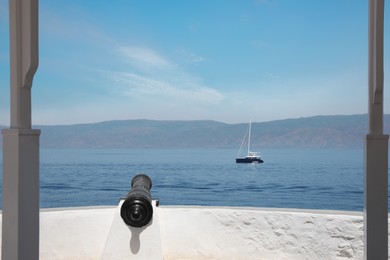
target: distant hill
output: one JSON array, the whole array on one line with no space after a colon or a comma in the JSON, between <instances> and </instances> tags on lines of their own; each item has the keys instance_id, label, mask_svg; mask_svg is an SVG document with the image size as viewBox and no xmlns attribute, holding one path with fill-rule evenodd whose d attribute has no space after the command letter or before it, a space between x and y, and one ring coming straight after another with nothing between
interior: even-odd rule
<instances>
[{"instance_id":1,"label":"distant hill","mask_svg":"<svg viewBox=\"0 0 390 260\"><path fill-rule=\"evenodd\" d=\"M145 120L125 120L121 121L109 121L97 123L85 124L49 126L45 125L33 127L42 130L40 141L42 148L234 148L238 149L247 128L248 124L230 124L214 121L167 121ZM367 115L349 115L347 116L321 116L256 123L252 123L252 148L258 148L362 148L364 143L364 137L367 133ZM385 115L385 133L390 133L390 115Z\"/></svg>"}]
</instances>

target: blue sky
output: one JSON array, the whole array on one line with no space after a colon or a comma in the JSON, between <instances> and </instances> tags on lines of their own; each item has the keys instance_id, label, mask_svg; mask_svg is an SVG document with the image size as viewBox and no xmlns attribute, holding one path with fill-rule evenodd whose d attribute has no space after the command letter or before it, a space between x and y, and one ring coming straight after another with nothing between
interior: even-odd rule
<instances>
[{"instance_id":1,"label":"blue sky","mask_svg":"<svg viewBox=\"0 0 390 260\"><path fill-rule=\"evenodd\" d=\"M192 120L208 119L231 123L254 121L258 122L317 115L352 114L367 113L367 66L368 0L245 0L199 0L195 1L109 0L90 1L74 0L40 0L39 30L40 36L40 61L33 85L33 124L67 124L95 122L118 119ZM0 124L9 124L9 75L8 0L0 0ZM388 70L386 66L385 71L385 112L390 113L389 93L386 89ZM387 19L385 25L386 43L390 33ZM386 48L385 66L390 59Z\"/></svg>"}]
</instances>

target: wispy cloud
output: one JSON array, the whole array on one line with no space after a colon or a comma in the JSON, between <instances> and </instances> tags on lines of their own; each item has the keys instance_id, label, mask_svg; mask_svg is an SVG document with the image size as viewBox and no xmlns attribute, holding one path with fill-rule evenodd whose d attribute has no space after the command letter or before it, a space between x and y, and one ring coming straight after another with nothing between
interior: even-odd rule
<instances>
[{"instance_id":1,"label":"wispy cloud","mask_svg":"<svg viewBox=\"0 0 390 260\"><path fill-rule=\"evenodd\" d=\"M216 103L224 99L224 96L218 91L214 89L199 85L198 86L195 82L193 86L187 87L179 87L169 82L165 81L161 79L155 79L128 72L109 72L110 78L121 86L121 90L124 95L134 96L138 94L157 95L168 97L178 98L196 101L211 103ZM188 82L184 83L188 85Z\"/></svg>"},{"instance_id":2,"label":"wispy cloud","mask_svg":"<svg viewBox=\"0 0 390 260\"><path fill-rule=\"evenodd\" d=\"M64 17L50 9L42 7L39 11L40 27L40 36L44 42L46 38L72 42L80 45L83 43L88 45L99 46L114 45L117 43L112 38L101 32L99 28L89 21L88 13L82 12L79 8L72 9L67 14L70 16Z\"/></svg>"},{"instance_id":3,"label":"wispy cloud","mask_svg":"<svg viewBox=\"0 0 390 260\"><path fill-rule=\"evenodd\" d=\"M121 58L130 63L138 68L166 68L171 66L170 62L161 55L151 49L143 47L128 46L124 46L116 49L117 53L119 54Z\"/></svg>"},{"instance_id":4,"label":"wispy cloud","mask_svg":"<svg viewBox=\"0 0 390 260\"><path fill-rule=\"evenodd\" d=\"M111 81L115 82L116 90L127 96L146 95L153 95L170 100L175 99L180 99L197 102L217 103L224 99L224 95L216 89L204 85L201 80L182 69L179 64L171 61L168 57L170 55L164 55L157 51L148 47L132 46L127 45L116 48L114 52L125 64L120 71L116 71L110 70L105 72ZM181 51L178 53L185 57L186 62L197 63L201 62L204 58L186 51Z\"/></svg>"},{"instance_id":5,"label":"wispy cloud","mask_svg":"<svg viewBox=\"0 0 390 260\"><path fill-rule=\"evenodd\" d=\"M182 49L177 52L183 57L186 62L197 65L204 61L205 60L204 57L200 56L189 51L184 49Z\"/></svg>"},{"instance_id":6,"label":"wispy cloud","mask_svg":"<svg viewBox=\"0 0 390 260\"><path fill-rule=\"evenodd\" d=\"M193 103L199 106L219 104L226 98L220 91L205 84L196 72L188 71L183 64L200 65L206 58L189 51L185 51L173 53L165 52L152 48L141 41L137 44L122 44L130 39L120 39L106 32L102 32L100 28L94 25L88 17L80 22L77 15L73 14L74 20L66 20L49 10L43 10L42 20L46 21L42 31L45 35L72 44L77 42L77 46L89 47L79 54L90 58L80 59L80 63L91 71L100 73L109 82L100 81L96 85L107 86L107 98L113 96L122 102L129 99L136 100L155 100L160 106L174 104L179 107L184 104ZM82 81L88 81L87 77L94 77L93 74L83 74ZM83 12L75 10L76 14Z\"/></svg>"}]
</instances>

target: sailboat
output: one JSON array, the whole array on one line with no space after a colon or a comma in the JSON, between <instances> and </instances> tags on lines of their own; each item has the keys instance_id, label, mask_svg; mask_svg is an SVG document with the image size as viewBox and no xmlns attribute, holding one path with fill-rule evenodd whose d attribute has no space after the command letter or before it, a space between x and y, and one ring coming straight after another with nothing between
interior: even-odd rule
<instances>
[{"instance_id":1,"label":"sailboat","mask_svg":"<svg viewBox=\"0 0 390 260\"><path fill-rule=\"evenodd\" d=\"M253 152L250 150L251 138L251 122L250 120L249 125L248 131L245 135L241 144L241 146L237 155L236 162L237 163L262 163L264 162L261 158L259 154L257 152ZM245 143L247 143L247 155L244 157L240 157L240 155L244 146Z\"/></svg>"}]
</instances>

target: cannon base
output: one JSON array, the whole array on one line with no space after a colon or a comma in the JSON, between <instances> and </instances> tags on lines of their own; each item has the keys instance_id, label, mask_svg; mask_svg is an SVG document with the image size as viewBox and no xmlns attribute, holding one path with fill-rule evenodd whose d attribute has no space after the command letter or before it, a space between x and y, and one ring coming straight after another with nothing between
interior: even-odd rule
<instances>
[{"instance_id":1,"label":"cannon base","mask_svg":"<svg viewBox=\"0 0 390 260\"><path fill-rule=\"evenodd\" d=\"M156 201L152 200L153 210L153 217L151 221L147 226L140 228L131 227L125 224L120 215L120 211L124 200L121 200L115 213L102 255L101 260L139 259L163 259L158 211L156 208Z\"/></svg>"}]
</instances>

